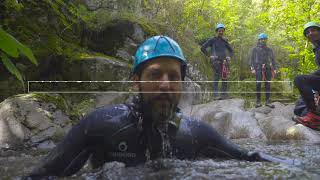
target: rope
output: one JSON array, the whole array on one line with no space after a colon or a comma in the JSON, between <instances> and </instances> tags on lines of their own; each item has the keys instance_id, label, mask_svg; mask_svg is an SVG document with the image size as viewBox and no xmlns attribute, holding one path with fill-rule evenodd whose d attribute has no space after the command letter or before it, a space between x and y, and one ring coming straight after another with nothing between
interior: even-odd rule
<instances>
[{"instance_id":1,"label":"rope","mask_svg":"<svg viewBox=\"0 0 320 180\"><path fill-rule=\"evenodd\" d=\"M262 81L266 81L266 68L265 64L262 64Z\"/></svg>"},{"instance_id":2,"label":"rope","mask_svg":"<svg viewBox=\"0 0 320 180\"><path fill-rule=\"evenodd\" d=\"M222 65L222 80L227 80L230 72L228 67L227 62L225 59Z\"/></svg>"}]
</instances>

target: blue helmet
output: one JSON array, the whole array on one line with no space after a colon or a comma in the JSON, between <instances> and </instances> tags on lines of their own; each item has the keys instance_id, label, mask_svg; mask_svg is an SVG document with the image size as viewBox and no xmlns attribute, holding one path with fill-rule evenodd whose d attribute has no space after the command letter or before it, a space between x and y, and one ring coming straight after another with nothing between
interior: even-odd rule
<instances>
[{"instance_id":1,"label":"blue helmet","mask_svg":"<svg viewBox=\"0 0 320 180\"><path fill-rule=\"evenodd\" d=\"M179 61L182 65L182 77L186 76L185 75L186 67L186 60L180 47L177 42L172 39L169 37L161 35L160 36L158 35L159 36L154 36L144 41L138 48L135 54L134 61L133 73L137 73L139 71L139 67L146 62L160 57L170 57Z\"/></svg>"},{"instance_id":2,"label":"blue helmet","mask_svg":"<svg viewBox=\"0 0 320 180\"><path fill-rule=\"evenodd\" d=\"M260 35L259 33L258 40L263 39L268 39L268 35L264 33L261 33Z\"/></svg>"},{"instance_id":3,"label":"blue helmet","mask_svg":"<svg viewBox=\"0 0 320 180\"><path fill-rule=\"evenodd\" d=\"M219 23L218 25L217 23L216 30L216 31L220 28L221 28L225 29L225 25L221 23Z\"/></svg>"},{"instance_id":4,"label":"blue helmet","mask_svg":"<svg viewBox=\"0 0 320 180\"><path fill-rule=\"evenodd\" d=\"M304 25L304 29L303 33L306 37L306 33L307 29L312 28L310 27L318 28L316 29L320 30L320 24L319 24L315 22L311 21L312 22L309 22Z\"/></svg>"}]
</instances>

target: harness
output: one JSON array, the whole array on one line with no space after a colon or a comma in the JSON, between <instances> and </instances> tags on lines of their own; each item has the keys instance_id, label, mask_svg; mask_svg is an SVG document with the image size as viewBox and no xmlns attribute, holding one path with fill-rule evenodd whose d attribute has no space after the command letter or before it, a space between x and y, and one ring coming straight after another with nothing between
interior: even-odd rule
<instances>
[{"instance_id":1,"label":"harness","mask_svg":"<svg viewBox=\"0 0 320 180\"><path fill-rule=\"evenodd\" d=\"M266 64L262 64L262 81L266 81L267 79L267 69ZM270 64L271 70L271 80L273 80L274 79L276 74L275 75L274 67L271 65Z\"/></svg>"},{"instance_id":2,"label":"harness","mask_svg":"<svg viewBox=\"0 0 320 180\"><path fill-rule=\"evenodd\" d=\"M228 65L226 60L224 60L222 64L222 68L221 75L222 80L227 80L229 76L230 72Z\"/></svg>"},{"instance_id":3,"label":"harness","mask_svg":"<svg viewBox=\"0 0 320 180\"><path fill-rule=\"evenodd\" d=\"M310 128L314 130L320 131L320 116L314 114L310 112L308 112L306 116L302 117L298 117L294 118L294 121L296 121L296 123L299 123Z\"/></svg>"},{"instance_id":4,"label":"harness","mask_svg":"<svg viewBox=\"0 0 320 180\"><path fill-rule=\"evenodd\" d=\"M266 65L264 64L262 64L262 81L266 81Z\"/></svg>"}]
</instances>

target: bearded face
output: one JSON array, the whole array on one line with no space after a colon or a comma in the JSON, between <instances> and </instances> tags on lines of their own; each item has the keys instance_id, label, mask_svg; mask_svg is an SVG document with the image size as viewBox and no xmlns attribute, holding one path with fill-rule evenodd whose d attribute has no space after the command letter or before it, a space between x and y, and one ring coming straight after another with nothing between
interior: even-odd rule
<instances>
[{"instance_id":1,"label":"bearded face","mask_svg":"<svg viewBox=\"0 0 320 180\"><path fill-rule=\"evenodd\" d=\"M141 81L136 83L136 86L138 86L142 99L143 109L144 107L144 113L147 113L149 117L151 117L154 124L160 126L167 123L167 122L175 113L176 108L180 100L182 87L181 76L181 63L174 59L170 58L166 58L162 57L150 61L145 64L140 76L135 78L136 80Z\"/></svg>"},{"instance_id":2,"label":"bearded face","mask_svg":"<svg viewBox=\"0 0 320 180\"><path fill-rule=\"evenodd\" d=\"M311 27L307 29L305 33L306 35L306 36L310 42L315 43L320 41L320 32L319 28L313 27Z\"/></svg>"}]
</instances>

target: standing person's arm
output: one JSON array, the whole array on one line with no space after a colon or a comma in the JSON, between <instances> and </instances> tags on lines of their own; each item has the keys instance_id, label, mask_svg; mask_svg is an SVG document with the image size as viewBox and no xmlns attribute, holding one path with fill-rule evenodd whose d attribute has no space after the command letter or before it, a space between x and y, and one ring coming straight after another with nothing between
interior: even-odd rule
<instances>
[{"instance_id":1,"label":"standing person's arm","mask_svg":"<svg viewBox=\"0 0 320 180\"><path fill-rule=\"evenodd\" d=\"M262 152L250 152L246 150L239 147L238 146L222 136L213 128L209 125L205 123L200 123L196 133L202 148L199 152L209 158L215 158L220 157L236 159L251 161L267 161L272 162L281 163L293 165L301 163L295 159L289 159L281 157L280 158L269 155Z\"/></svg>"},{"instance_id":2,"label":"standing person's arm","mask_svg":"<svg viewBox=\"0 0 320 180\"><path fill-rule=\"evenodd\" d=\"M255 70L255 64L256 52L254 47L251 51L251 55L249 57L249 61L251 73L255 74L256 73Z\"/></svg>"},{"instance_id":3,"label":"standing person's arm","mask_svg":"<svg viewBox=\"0 0 320 180\"><path fill-rule=\"evenodd\" d=\"M228 57L230 58L234 56L234 51L232 47L231 46L227 40L226 42L226 47L229 53Z\"/></svg>"},{"instance_id":4,"label":"standing person's arm","mask_svg":"<svg viewBox=\"0 0 320 180\"><path fill-rule=\"evenodd\" d=\"M215 158L217 157L221 158L240 159L248 159L248 151L242 149L222 136L213 128L209 125L205 123L200 123L199 125L194 132L199 138L197 141L201 144L202 144L201 148L200 153L207 157L211 158Z\"/></svg>"},{"instance_id":5,"label":"standing person's arm","mask_svg":"<svg viewBox=\"0 0 320 180\"><path fill-rule=\"evenodd\" d=\"M209 56L212 54L208 53L207 48L211 46L212 46L212 41L214 40L210 39L208 40L201 46L201 50L205 55L209 57Z\"/></svg>"},{"instance_id":6,"label":"standing person's arm","mask_svg":"<svg viewBox=\"0 0 320 180\"><path fill-rule=\"evenodd\" d=\"M275 56L273 51L274 50L270 49L270 56L272 67L273 65L274 70L277 70L278 69L277 64L275 60Z\"/></svg>"},{"instance_id":7,"label":"standing person's arm","mask_svg":"<svg viewBox=\"0 0 320 180\"><path fill-rule=\"evenodd\" d=\"M316 63L318 67L318 69L312 73L313 75L320 76L320 47L318 47L314 49Z\"/></svg>"}]
</instances>

